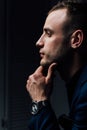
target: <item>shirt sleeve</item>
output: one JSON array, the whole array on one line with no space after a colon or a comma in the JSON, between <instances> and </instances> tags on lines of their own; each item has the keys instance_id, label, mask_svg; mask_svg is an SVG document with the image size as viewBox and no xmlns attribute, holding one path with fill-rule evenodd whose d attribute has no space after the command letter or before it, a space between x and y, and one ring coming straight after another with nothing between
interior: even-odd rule
<instances>
[{"instance_id":1,"label":"shirt sleeve","mask_svg":"<svg viewBox=\"0 0 87 130\"><path fill-rule=\"evenodd\" d=\"M28 123L28 126L29 130L60 130L57 120L57 119L53 110L51 106L52 105L49 105L44 107L39 111L40 112L35 115L31 115L31 117Z\"/></svg>"}]
</instances>

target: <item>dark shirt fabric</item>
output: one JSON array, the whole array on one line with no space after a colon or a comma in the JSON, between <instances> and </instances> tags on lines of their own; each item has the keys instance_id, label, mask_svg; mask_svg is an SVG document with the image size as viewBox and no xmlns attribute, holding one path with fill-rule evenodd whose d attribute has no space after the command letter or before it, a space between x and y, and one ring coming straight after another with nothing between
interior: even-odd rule
<instances>
[{"instance_id":1,"label":"dark shirt fabric","mask_svg":"<svg viewBox=\"0 0 87 130\"><path fill-rule=\"evenodd\" d=\"M69 114L73 121L73 123L72 130L74 130L76 128L78 130L87 130L87 66L85 66L78 72L77 77L77 79L73 93L70 104L70 114Z\"/></svg>"},{"instance_id":2,"label":"dark shirt fabric","mask_svg":"<svg viewBox=\"0 0 87 130\"><path fill-rule=\"evenodd\" d=\"M69 114L68 116L64 115L64 114L59 117L59 119L58 120L53 110L52 109L51 105L49 105L46 107L45 107L41 110L40 111L37 115L31 117L31 119L29 121L29 130L60 130L59 126L61 125L62 126L64 130L87 130L87 66L85 66L78 71L66 85L68 99L70 110Z\"/></svg>"},{"instance_id":3,"label":"dark shirt fabric","mask_svg":"<svg viewBox=\"0 0 87 130\"><path fill-rule=\"evenodd\" d=\"M81 73L82 71L82 69L81 69L68 81L70 82L66 83L67 94L68 98L69 107L71 107L71 104L73 97L74 92L78 81Z\"/></svg>"}]
</instances>

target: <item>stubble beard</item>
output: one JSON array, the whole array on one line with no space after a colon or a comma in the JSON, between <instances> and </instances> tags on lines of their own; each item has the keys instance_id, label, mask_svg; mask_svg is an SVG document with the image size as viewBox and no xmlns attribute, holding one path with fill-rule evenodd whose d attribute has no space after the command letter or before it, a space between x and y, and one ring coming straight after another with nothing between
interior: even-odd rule
<instances>
[{"instance_id":1,"label":"stubble beard","mask_svg":"<svg viewBox=\"0 0 87 130\"><path fill-rule=\"evenodd\" d=\"M68 60L68 56L70 59L70 57L72 54L72 49L69 44L69 38L65 38L61 46L60 50L58 50L56 57L50 57L50 55L45 56L48 58L44 59L41 59L40 63L41 67L42 65L45 71L46 70L47 71L49 67L52 63L57 63L57 69L58 69L66 64L69 59ZM50 60L45 60L48 59Z\"/></svg>"},{"instance_id":2,"label":"stubble beard","mask_svg":"<svg viewBox=\"0 0 87 130\"><path fill-rule=\"evenodd\" d=\"M49 67L51 63L45 59L41 59L40 64L42 66L44 67L42 68L48 68Z\"/></svg>"},{"instance_id":3,"label":"stubble beard","mask_svg":"<svg viewBox=\"0 0 87 130\"><path fill-rule=\"evenodd\" d=\"M41 59L40 64L43 68L43 73L46 77L48 70L48 69L51 64L52 63L50 59L52 58L48 55L46 55L46 57Z\"/></svg>"}]
</instances>

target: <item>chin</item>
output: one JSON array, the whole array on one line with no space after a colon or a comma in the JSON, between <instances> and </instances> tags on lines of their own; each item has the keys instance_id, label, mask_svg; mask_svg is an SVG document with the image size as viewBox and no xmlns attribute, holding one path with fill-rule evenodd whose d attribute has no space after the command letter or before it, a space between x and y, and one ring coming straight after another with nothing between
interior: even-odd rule
<instances>
[{"instance_id":1,"label":"chin","mask_svg":"<svg viewBox=\"0 0 87 130\"><path fill-rule=\"evenodd\" d=\"M40 64L42 66L47 68L47 66L48 68L51 63L45 61L41 61Z\"/></svg>"}]
</instances>

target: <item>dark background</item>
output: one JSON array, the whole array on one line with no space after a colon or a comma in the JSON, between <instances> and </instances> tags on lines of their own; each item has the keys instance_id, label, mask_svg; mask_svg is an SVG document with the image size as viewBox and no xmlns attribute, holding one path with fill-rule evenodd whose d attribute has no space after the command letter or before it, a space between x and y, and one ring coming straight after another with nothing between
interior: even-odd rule
<instances>
[{"instance_id":1,"label":"dark background","mask_svg":"<svg viewBox=\"0 0 87 130\"><path fill-rule=\"evenodd\" d=\"M29 106L31 101L29 96L25 88L27 79L30 74L33 73L39 64L39 56L38 51L35 46L35 44L42 32L44 21L46 17L48 11L56 2L57 4L57 0L37 0L39 1L33 0L4 0L0 0L0 80L0 105L1 103L0 110L0 130L28 130L27 126L28 120L30 117L29 110ZM60 78L58 74L57 79L55 77L54 89L51 102L57 116L58 116L62 113L67 113L68 109L66 91L64 87L64 83Z\"/></svg>"}]
</instances>

